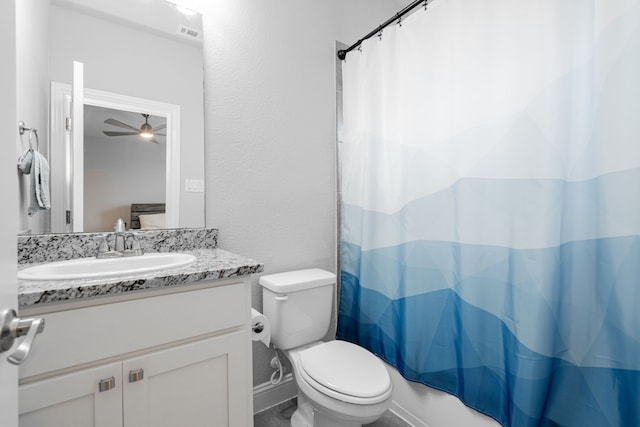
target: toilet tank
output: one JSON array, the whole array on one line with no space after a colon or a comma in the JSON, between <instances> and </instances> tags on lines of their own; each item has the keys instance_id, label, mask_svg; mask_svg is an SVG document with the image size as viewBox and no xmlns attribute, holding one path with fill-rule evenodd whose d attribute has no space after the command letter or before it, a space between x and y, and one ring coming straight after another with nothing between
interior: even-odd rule
<instances>
[{"instance_id":1,"label":"toilet tank","mask_svg":"<svg viewBox=\"0 0 640 427\"><path fill-rule=\"evenodd\" d=\"M336 275L321 269L307 269L262 276L258 282L263 288L263 314L269 319L271 326L271 340L276 348L284 350L293 348L322 339L328 331L330 323Z\"/></svg>"}]
</instances>

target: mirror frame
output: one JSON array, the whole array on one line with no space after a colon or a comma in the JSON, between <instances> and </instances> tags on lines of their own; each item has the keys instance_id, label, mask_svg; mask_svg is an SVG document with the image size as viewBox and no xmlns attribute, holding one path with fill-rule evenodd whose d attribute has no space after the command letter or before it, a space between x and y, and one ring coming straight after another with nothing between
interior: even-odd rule
<instances>
[{"instance_id":1,"label":"mirror frame","mask_svg":"<svg viewBox=\"0 0 640 427\"><path fill-rule=\"evenodd\" d=\"M51 104L50 117L51 123L50 146L51 153L65 153L65 156L51 157L51 170L65 171L63 175L51 176L51 232L82 232L82 225L72 220L73 230L69 230L66 224L66 210L72 210L71 194L76 181L83 180L84 172L74 165L68 167L72 154L79 147L71 147L70 132L67 128L67 119L70 115L70 109L72 86L57 82L51 82ZM92 89L84 88L84 105L123 110L166 117L166 165L165 202L166 206L165 219L165 228L179 228L180 192L180 106L172 104ZM72 218L78 217L72 211Z\"/></svg>"}]
</instances>

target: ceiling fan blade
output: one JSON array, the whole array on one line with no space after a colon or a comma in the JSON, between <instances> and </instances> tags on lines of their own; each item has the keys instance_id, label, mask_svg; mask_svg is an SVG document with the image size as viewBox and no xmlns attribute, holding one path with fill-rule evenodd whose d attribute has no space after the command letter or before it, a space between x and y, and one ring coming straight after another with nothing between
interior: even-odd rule
<instances>
[{"instance_id":1,"label":"ceiling fan blade","mask_svg":"<svg viewBox=\"0 0 640 427\"><path fill-rule=\"evenodd\" d=\"M155 138L151 138L150 140L149 138L149 141L154 143L159 144L159 143Z\"/></svg>"},{"instance_id":2,"label":"ceiling fan blade","mask_svg":"<svg viewBox=\"0 0 640 427\"><path fill-rule=\"evenodd\" d=\"M166 136L166 134L154 133L154 135L159 136Z\"/></svg>"},{"instance_id":3,"label":"ceiling fan blade","mask_svg":"<svg viewBox=\"0 0 640 427\"><path fill-rule=\"evenodd\" d=\"M112 118L111 118L104 120L104 123L112 125L129 129L133 130L137 132L139 131L139 129Z\"/></svg>"},{"instance_id":4,"label":"ceiling fan blade","mask_svg":"<svg viewBox=\"0 0 640 427\"><path fill-rule=\"evenodd\" d=\"M153 128L154 132L158 130L164 129L166 128L166 124L162 124L164 125L161 125L157 127Z\"/></svg>"},{"instance_id":5,"label":"ceiling fan blade","mask_svg":"<svg viewBox=\"0 0 640 427\"><path fill-rule=\"evenodd\" d=\"M107 131L103 131L104 134L108 136L120 136L137 135L140 133L138 132L121 132Z\"/></svg>"}]
</instances>

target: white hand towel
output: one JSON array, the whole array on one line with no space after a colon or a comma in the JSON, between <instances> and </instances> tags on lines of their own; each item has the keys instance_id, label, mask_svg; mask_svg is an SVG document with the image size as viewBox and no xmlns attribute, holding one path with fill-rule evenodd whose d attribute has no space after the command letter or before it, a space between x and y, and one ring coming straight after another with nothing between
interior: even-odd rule
<instances>
[{"instance_id":1,"label":"white hand towel","mask_svg":"<svg viewBox=\"0 0 640 427\"><path fill-rule=\"evenodd\" d=\"M33 176L35 193L36 195L38 207L41 209L50 209L49 171L50 173L49 165L45 157L41 155L38 151L34 151L35 168Z\"/></svg>"},{"instance_id":2,"label":"white hand towel","mask_svg":"<svg viewBox=\"0 0 640 427\"><path fill-rule=\"evenodd\" d=\"M50 209L49 170L49 166L47 160L37 151L30 148L18 157L18 167L22 174L31 174L30 199L30 204L27 212L30 217L40 210Z\"/></svg>"},{"instance_id":3,"label":"white hand towel","mask_svg":"<svg viewBox=\"0 0 640 427\"><path fill-rule=\"evenodd\" d=\"M18 157L18 169L24 174L28 174L30 173L33 161L33 151L30 147Z\"/></svg>"}]
</instances>

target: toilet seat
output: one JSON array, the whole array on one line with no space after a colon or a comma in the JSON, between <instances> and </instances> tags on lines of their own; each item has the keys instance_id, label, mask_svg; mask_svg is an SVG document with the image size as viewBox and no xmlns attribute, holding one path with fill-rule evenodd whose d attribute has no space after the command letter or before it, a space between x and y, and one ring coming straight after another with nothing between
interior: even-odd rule
<instances>
[{"instance_id":1,"label":"toilet seat","mask_svg":"<svg viewBox=\"0 0 640 427\"><path fill-rule=\"evenodd\" d=\"M386 369L380 360L367 350L354 344L344 341L335 340L327 342L305 349L299 353L300 367L300 376L313 388L324 394L345 402L357 404L374 404L383 401L389 397L392 389L390 378Z\"/></svg>"}]
</instances>

